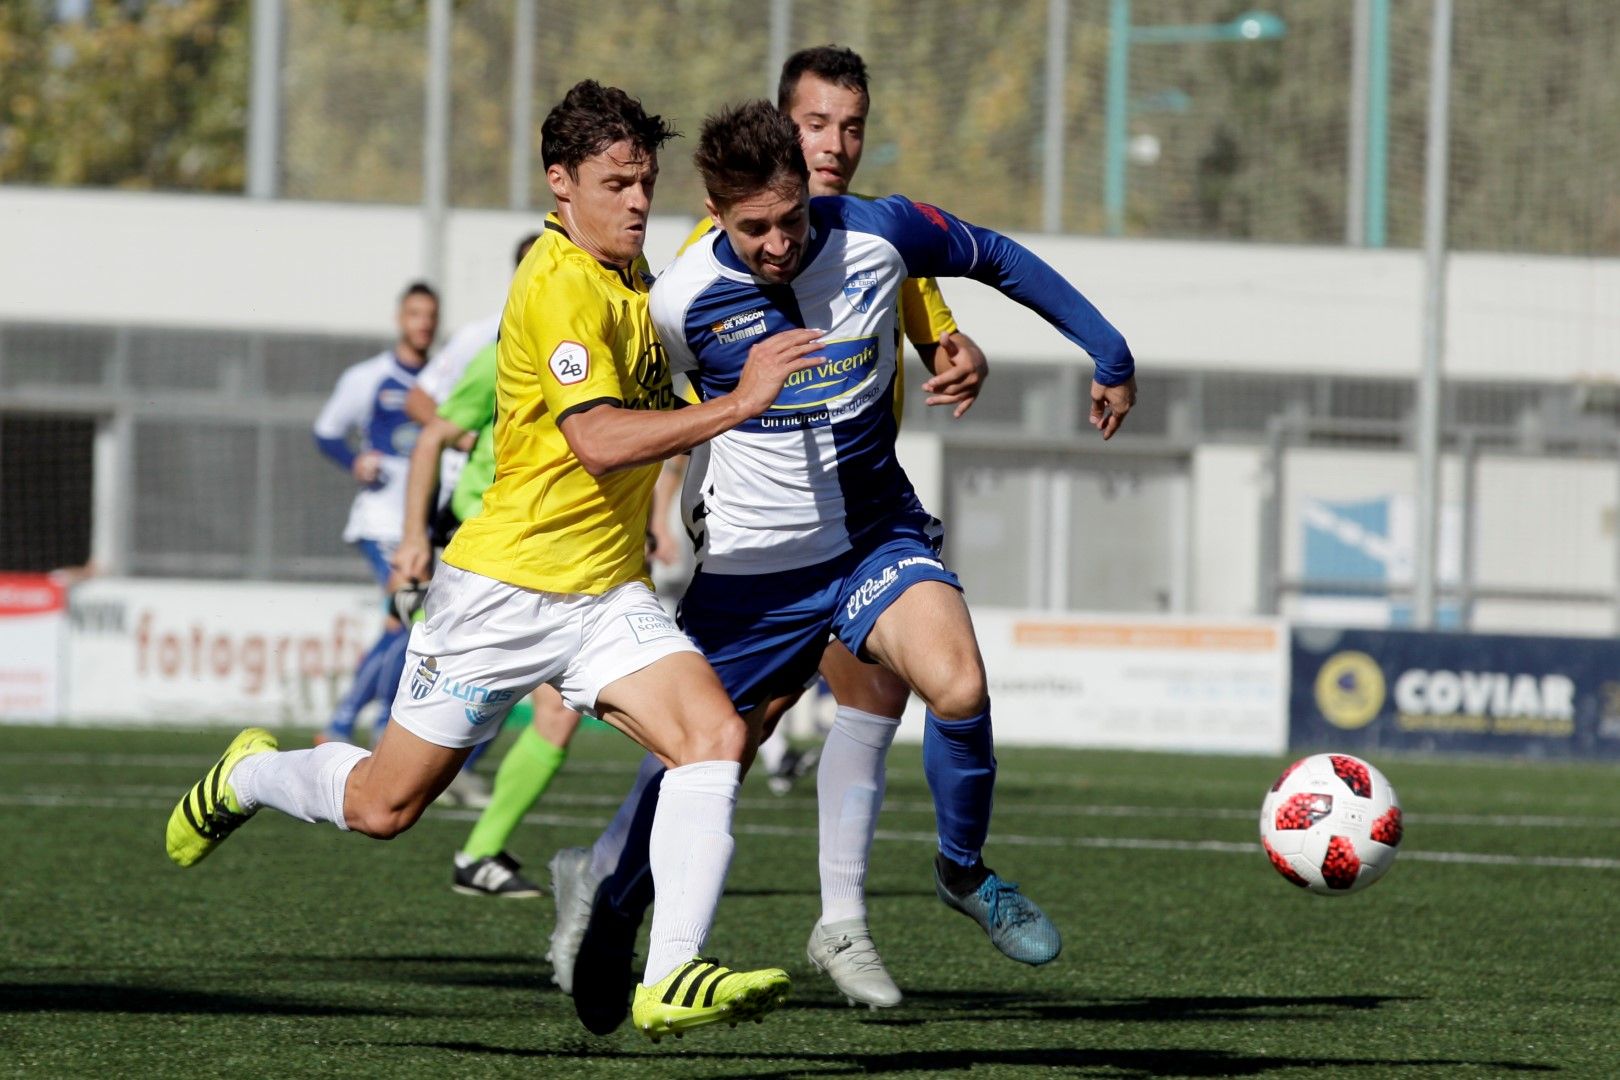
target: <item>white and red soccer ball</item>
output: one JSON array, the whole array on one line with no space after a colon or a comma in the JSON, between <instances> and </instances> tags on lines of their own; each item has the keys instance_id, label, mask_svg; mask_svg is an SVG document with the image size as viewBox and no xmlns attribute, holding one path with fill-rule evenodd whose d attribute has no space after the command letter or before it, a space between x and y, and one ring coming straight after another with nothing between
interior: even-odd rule
<instances>
[{"instance_id":1,"label":"white and red soccer ball","mask_svg":"<svg viewBox=\"0 0 1620 1080\"><path fill-rule=\"evenodd\" d=\"M1359 891L1377 881L1393 864L1402 836L1401 806L1394 790L1377 769L1361 759L1343 754L1317 754L1296 761L1284 771L1264 798L1260 818L1261 842L1273 866L1289 881L1316 894L1336 896Z\"/></svg>"}]
</instances>

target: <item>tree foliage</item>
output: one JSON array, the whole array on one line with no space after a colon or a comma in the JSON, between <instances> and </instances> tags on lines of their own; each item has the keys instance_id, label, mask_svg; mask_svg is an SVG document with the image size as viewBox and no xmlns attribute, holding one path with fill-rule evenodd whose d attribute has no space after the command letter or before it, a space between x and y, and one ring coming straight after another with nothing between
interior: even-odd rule
<instances>
[{"instance_id":1,"label":"tree foliage","mask_svg":"<svg viewBox=\"0 0 1620 1080\"><path fill-rule=\"evenodd\" d=\"M1140 40L1130 46L1126 235L1336 243L1345 238L1350 196L1352 4L1332 0L1132 0L1134 26L1217 27L1256 7L1269 7L1288 21L1282 39L1164 45ZM244 172L249 0L92 0L88 19L60 23L45 0L0 2L0 181L239 191ZM1620 83L1611 72L1620 47L1620 6L1609 0L1473 0L1457 7L1452 92L1450 235L1457 247L1620 253ZM1002 0L993 4L920 0L792 0L789 48L834 40L860 50L872 70L873 114L858 188L876 195L900 190L1001 229L1040 228L1045 173L1047 0ZM281 190L288 197L400 202L421 198L427 5L421 0L282 0L288 18L281 81ZM718 104L770 94L769 6L757 0L538 0L532 128L520 141L532 167L531 202L548 202L538 160L539 126L547 108L579 77L622 85L690 136ZM513 0L454 0L450 197L459 206L505 206L509 193ZM1108 4L1070 4L1063 89L1061 224L1066 231L1102 231L1109 39ZM1391 4L1387 233L1391 245L1416 245L1421 237L1430 4ZM658 204L663 212L695 214L702 203L687 139L666 149Z\"/></svg>"},{"instance_id":2,"label":"tree foliage","mask_svg":"<svg viewBox=\"0 0 1620 1080\"><path fill-rule=\"evenodd\" d=\"M243 180L247 74L247 4L220 0L136 3L93 0L83 20L57 20L53 5L32 0L14 0L0 5L0 181L37 184L107 186L148 189L239 190Z\"/></svg>"}]
</instances>

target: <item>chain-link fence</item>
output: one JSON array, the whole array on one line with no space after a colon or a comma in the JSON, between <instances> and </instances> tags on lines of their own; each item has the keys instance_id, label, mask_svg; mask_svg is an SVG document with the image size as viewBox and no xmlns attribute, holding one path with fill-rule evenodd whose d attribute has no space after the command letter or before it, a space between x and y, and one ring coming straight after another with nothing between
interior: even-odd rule
<instances>
[{"instance_id":1,"label":"chain-link fence","mask_svg":"<svg viewBox=\"0 0 1620 1080\"><path fill-rule=\"evenodd\" d=\"M444 148L425 144L430 0L292 0L64 3L26 0L0 10L0 182L99 184L184 190L241 191L249 176L248 133L256 121L270 125L262 167L275 194L297 199L419 202L426 156L443 149L453 206L491 207L544 201L537 137L546 110L579 77L623 85L690 135L718 104L768 93L786 51L830 40L855 47L870 65L874 107L861 187L917 194L996 228L1292 242L1417 246L1421 231L1430 5L1387 0L1173 0L1008 0L995 4L878 0L692 0L655 6L628 0L459 0L450 6L449 131ZM1455 249L1620 254L1620 195L1610 180L1620 166L1620 86L1611 69L1620 47L1620 8L1606 0L1466 0L1454 20L1448 231ZM667 153L660 202L674 213L701 205L685 143ZM264 64L272 98L254 98L249 84Z\"/></svg>"}]
</instances>

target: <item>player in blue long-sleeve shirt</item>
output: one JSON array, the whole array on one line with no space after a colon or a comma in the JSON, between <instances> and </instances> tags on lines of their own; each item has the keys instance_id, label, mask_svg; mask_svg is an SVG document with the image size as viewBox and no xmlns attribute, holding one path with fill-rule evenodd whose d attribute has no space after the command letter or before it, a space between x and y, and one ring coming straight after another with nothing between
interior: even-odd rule
<instances>
[{"instance_id":1,"label":"player in blue long-sleeve shirt","mask_svg":"<svg viewBox=\"0 0 1620 1080\"><path fill-rule=\"evenodd\" d=\"M391 348L345 370L314 424L313 434L320 451L352 475L359 485L342 538L363 553L386 599L390 584L389 557L402 536L405 487L411 453L421 426L407 417L405 402L437 331L439 305L436 293L426 284L414 283L401 295L397 315L398 339ZM338 705L320 738L350 741L358 714L373 700L383 703L382 723L404 666L406 631L390 609L383 634L362 657L351 688Z\"/></svg>"},{"instance_id":2,"label":"player in blue long-sleeve shirt","mask_svg":"<svg viewBox=\"0 0 1620 1080\"><path fill-rule=\"evenodd\" d=\"M966 275L1037 311L1094 360L1090 423L1107 439L1116 432L1135 400L1134 361L1123 337L1071 284L1015 241L899 195L873 201L846 197L810 198L798 131L771 103L756 101L707 120L696 157L718 229L663 272L651 293L651 312L674 371L687 374L701 399L733 388L750 350L801 339L817 340L823 363L792 378L770 410L694 450L682 504L700 564L681 608L682 626L704 651L740 711L761 723L813 673L830 632L859 657L900 675L927 704L923 766L934 797L939 835L935 888L945 904L973 918L1006 956L1032 965L1048 962L1060 952L1061 936L1036 905L983 863L995 774L989 698L983 664L957 578L940 559L941 528L921 505L895 454L897 423L891 405L896 366L895 294L906 277ZM823 878L832 851L854 895L861 889L883 787L881 771L894 726L873 724L869 730L830 732L817 783L820 790ZM613 879L600 890L579 962L630 950L635 913L609 911L612 897L626 894ZM583 978L575 967L576 1008L596 1031L616 1023L624 1008L613 980ZM638 873L622 860L615 879ZM824 927L811 931L812 958ZM603 985L605 1001L585 1001Z\"/></svg>"}]
</instances>

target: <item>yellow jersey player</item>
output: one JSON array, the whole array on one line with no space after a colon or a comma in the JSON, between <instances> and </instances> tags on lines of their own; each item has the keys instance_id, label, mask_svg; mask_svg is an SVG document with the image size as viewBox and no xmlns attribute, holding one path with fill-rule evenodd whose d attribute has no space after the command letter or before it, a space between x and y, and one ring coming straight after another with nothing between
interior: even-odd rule
<instances>
[{"instance_id":1,"label":"yellow jersey player","mask_svg":"<svg viewBox=\"0 0 1620 1080\"><path fill-rule=\"evenodd\" d=\"M669 767L651 839L652 874L659 897L643 983L635 989L634 1020L654 1041L666 1033L764 1015L785 1000L790 981L781 969L737 972L700 958L734 848L730 828L748 732L711 669L650 590L644 551L649 499L660 461L757 416L775 400L788 376L815 364L820 334L811 328L755 349L734 393L672 412L671 374L647 313L650 280L642 254L660 147L674 132L621 90L585 81L574 86L543 123L542 155L557 208L513 280L502 319L497 373L496 472L481 514L459 530L426 597L424 620L414 628L392 722L373 753L340 743L281 753L268 731L247 729L174 809L165 834L168 853L181 866L194 865L261 807L385 839L407 830L451 779L473 746L495 735L511 705L547 682L574 708L590 710L634 739Z\"/></svg>"}]
</instances>

